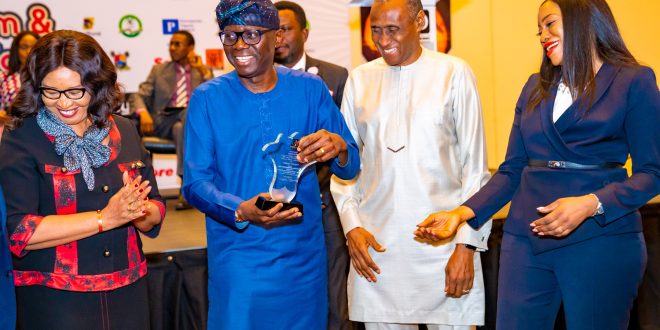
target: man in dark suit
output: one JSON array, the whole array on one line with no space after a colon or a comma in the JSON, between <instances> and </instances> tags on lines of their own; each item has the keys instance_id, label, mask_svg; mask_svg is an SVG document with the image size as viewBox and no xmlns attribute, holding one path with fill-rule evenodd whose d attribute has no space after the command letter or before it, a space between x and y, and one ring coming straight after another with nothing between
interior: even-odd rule
<instances>
[{"instance_id":1,"label":"man in dark suit","mask_svg":"<svg viewBox=\"0 0 660 330\"><path fill-rule=\"evenodd\" d=\"M346 244L338 214L329 189L331 174L327 164L317 166L317 172L323 204L323 221L325 234L327 257L329 311L328 318L328 329L353 329L354 325L348 318L346 282L350 259L348 255ZM276 45L275 62L294 70L301 70L319 76L326 84L337 107L341 105L344 87L348 76L348 71L343 67L313 58L306 54L304 50L304 44L309 34L305 12L298 4L288 1L280 1L274 4L278 10L280 22L280 28L283 32L282 42Z\"/></svg>"},{"instance_id":2,"label":"man in dark suit","mask_svg":"<svg viewBox=\"0 0 660 330\"><path fill-rule=\"evenodd\" d=\"M203 64L200 56L194 53L195 39L188 31L180 30L173 34L170 41L169 51L172 61L154 65L145 81L140 84L138 92L133 94L130 104L131 111L139 118L140 130L143 135L153 135L163 138L174 140L177 150L177 172L178 176L183 176L183 130L188 100L193 90L203 82L214 77L211 69ZM191 208L181 196L176 206L176 210Z\"/></svg>"},{"instance_id":3,"label":"man in dark suit","mask_svg":"<svg viewBox=\"0 0 660 330\"><path fill-rule=\"evenodd\" d=\"M280 19L280 28L284 31L282 43L277 45L275 56L275 62L279 64L295 70L300 70L319 76L327 85L335 103L340 107L345 83L348 76L348 72L346 68L327 62L313 58L305 53L304 49L304 45L309 34L305 12L298 4L288 1L280 1L274 4L278 10Z\"/></svg>"}]
</instances>

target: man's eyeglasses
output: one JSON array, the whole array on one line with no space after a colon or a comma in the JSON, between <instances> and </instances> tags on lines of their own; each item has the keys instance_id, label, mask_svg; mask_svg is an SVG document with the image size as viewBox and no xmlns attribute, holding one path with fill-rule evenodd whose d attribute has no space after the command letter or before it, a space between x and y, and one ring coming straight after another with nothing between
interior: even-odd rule
<instances>
[{"instance_id":1,"label":"man's eyeglasses","mask_svg":"<svg viewBox=\"0 0 660 330\"><path fill-rule=\"evenodd\" d=\"M64 90L59 90L54 88L48 87L43 87L43 86L39 88L41 95L47 98L52 100L56 100L60 99L61 95L64 94L68 99L73 100L78 100L84 97L86 90L85 88L72 88Z\"/></svg>"},{"instance_id":2,"label":"man's eyeglasses","mask_svg":"<svg viewBox=\"0 0 660 330\"><path fill-rule=\"evenodd\" d=\"M243 40L246 45L254 45L258 44L261 40L262 35L267 32L272 31L272 28L267 30L248 30L240 32L228 31L221 31L219 34L222 44L228 46L232 46L236 44L240 36Z\"/></svg>"}]
</instances>

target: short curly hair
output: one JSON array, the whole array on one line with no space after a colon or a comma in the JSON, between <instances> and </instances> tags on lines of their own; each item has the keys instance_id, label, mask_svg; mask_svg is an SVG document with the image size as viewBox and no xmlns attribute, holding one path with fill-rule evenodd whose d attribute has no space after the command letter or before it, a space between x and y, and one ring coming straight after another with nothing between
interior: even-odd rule
<instances>
[{"instance_id":1,"label":"short curly hair","mask_svg":"<svg viewBox=\"0 0 660 330\"><path fill-rule=\"evenodd\" d=\"M22 87L9 110L9 114L14 120L14 126L19 126L24 118L35 116L44 105L40 92L42 81L47 74L61 67L65 67L80 74L82 85L92 97L88 106L88 113L93 123L99 127L105 127L109 125L108 116L119 109L123 98L123 93L117 81L117 74L113 63L96 40L86 34L69 30L59 30L45 35L40 38L32 49L21 71L21 83Z\"/></svg>"}]
</instances>

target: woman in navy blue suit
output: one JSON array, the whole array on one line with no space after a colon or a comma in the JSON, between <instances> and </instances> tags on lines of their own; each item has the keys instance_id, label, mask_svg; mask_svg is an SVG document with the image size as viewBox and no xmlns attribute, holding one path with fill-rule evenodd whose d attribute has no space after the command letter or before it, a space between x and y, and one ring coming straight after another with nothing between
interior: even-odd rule
<instances>
[{"instance_id":1,"label":"woman in navy blue suit","mask_svg":"<svg viewBox=\"0 0 660 330\"><path fill-rule=\"evenodd\" d=\"M5 200L0 187L0 329L14 329L16 322L16 307L12 268L12 261L8 245L8 238L6 226L6 211ZM0 140L4 126L7 119L4 115L0 115Z\"/></svg>"},{"instance_id":2,"label":"woman in navy blue suit","mask_svg":"<svg viewBox=\"0 0 660 330\"><path fill-rule=\"evenodd\" d=\"M452 235L463 221L477 229L510 200L511 207L504 229L499 276L497 328L502 329L552 329L559 306L563 301L568 329L626 329L632 304L646 264L646 252L638 209L660 192L660 95L653 70L637 63L624 44L609 7L604 0L546 0L540 6L538 16L538 33L544 54L540 72L530 77L518 101L505 161L487 185L457 209L432 214L420 224L416 234L423 239L438 240ZM622 166L630 154L634 173L629 177Z\"/></svg>"}]
</instances>

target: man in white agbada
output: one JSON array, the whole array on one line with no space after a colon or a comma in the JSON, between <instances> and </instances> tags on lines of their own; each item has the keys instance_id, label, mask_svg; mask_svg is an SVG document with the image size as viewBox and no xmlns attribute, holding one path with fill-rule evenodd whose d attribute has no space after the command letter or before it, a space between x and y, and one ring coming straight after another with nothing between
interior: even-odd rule
<instances>
[{"instance_id":1,"label":"man in white agbada","mask_svg":"<svg viewBox=\"0 0 660 330\"><path fill-rule=\"evenodd\" d=\"M338 207L352 262L348 282L349 313L352 320L365 322L367 329L417 329L417 324L427 324L430 329L468 329L484 323L484 290L479 251L486 251L490 222L477 231L464 224L453 239L435 244L414 238L415 226L431 213L439 210L456 208L489 179L480 103L472 71L461 59L422 48L418 36L425 23L420 0L375 0L371 10L371 28L374 42L383 57L358 67L351 72L344 93L342 112L355 139L361 147L362 170L356 181L333 180L331 190ZM370 255L369 246L376 252Z\"/></svg>"}]
</instances>

